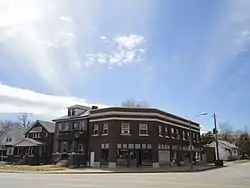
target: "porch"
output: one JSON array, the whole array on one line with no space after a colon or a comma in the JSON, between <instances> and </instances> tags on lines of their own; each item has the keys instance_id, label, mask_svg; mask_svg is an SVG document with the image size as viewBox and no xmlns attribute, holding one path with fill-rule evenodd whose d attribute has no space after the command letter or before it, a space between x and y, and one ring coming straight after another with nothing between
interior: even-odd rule
<instances>
[{"instance_id":1,"label":"porch","mask_svg":"<svg viewBox=\"0 0 250 188\"><path fill-rule=\"evenodd\" d=\"M48 160L47 146L43 143L29 138L25 138L21 140L21 141L14 145L13 162L19 164L25 164L34 165L41 164L45 164L49 161Z\"/></svg>"}]
</instances>

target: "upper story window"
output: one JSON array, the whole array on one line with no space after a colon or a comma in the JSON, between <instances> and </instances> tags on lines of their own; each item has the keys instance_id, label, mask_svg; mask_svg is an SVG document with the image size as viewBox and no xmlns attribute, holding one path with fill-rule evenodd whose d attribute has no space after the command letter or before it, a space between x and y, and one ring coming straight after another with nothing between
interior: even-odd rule
<instances>
[{"instance_id":1,"label":"upper story window","mask_svg":"<svg viewBox=\"0 0 250 188\"><path fill-rule=\"evenodd\" d=\"M65 131L69 130L69 123L67 121L64 126L64 130L67 130Z\"/></svg>"},{"instance_id":2,"label":"upper story window","mask_svg":"<svg viewBox=\"0 0 250 188\"><path fill-rule=\"evenodd\" d=\"M192 133L192 138L194 141L195 143L196 141L196 134L194 133Z\"/></svg>"},{"instance_id":3,"label":"upper story window","mask_svg":"<svg viewBox=\"0 0 250 188\"><path fill-rule=\"evenodd\" d=\"M185 131L182 131L182 134L183 140L186 140L186 136Z\"/></svg>"},{"instance_id":4,"label":"upper story window","mask_svg":"<svg viewBox=\"0 0 250 188\"><path fill-rule=\"evenodd\" d=\"M7 135L6 142L11 142L12 140L11 136L9 135Z\"/></svg>"},{"instance_id":5,"label":"upper story window","mask_svg":"<svg viewBox=\"0 0 250 188\"><path fill-rule=\"evenodd\" d=\"M162 136L162 126L158 126L158 132L159 136Z\"/></svg>"},{"instance_id":6,"label":"upper story window","mask_svg":"<svg viewBox=\"0 0 250 188\"><path fill-rule=\"evenodd\" d=\"M121 134L125 135L123 134L127 135L125 134L130 134L130 124L128 123L122 123L121 126Z\"/></svg>"},{"instance_id":7,"label":"upper story window","mask_svg":"<svg viewBox=\"0 0 250 188\"><path fill-rule=\"evenodd\" d=\"M71 115L74 116L75 116L76 112L76 110L75 109L71 109Z\"/></svg>"},{"instance_id":8,"label":"upper story window","mask_svg":"<svg viewBox=\"0 0 250 188\"><path fill-rule=\"evenodd\" d=\"M80 123L80 130L85 130L85 123L86 122L82 121Z\"/></svg>"},{"instance_id":9,"label":"upper story window","mask_svg":"<svg viewBox=\"0 0 250 188\"><path fill-rule=\"evenodd\" d=\"M106 123L104 124L103 125L103 135L107 135L108 133L108 124Z\"/></svg>"},{"instance_id":10,"label":"upper story window","mask_svg":"<svg viewBox=\"0 0 250 188\"><path fill-rule=\"evenodd\" d=\"M35 138L41 138L41 132L34 132L32 137Z\"/></svg>"},{"instance_id":11,"label":"upper story window","mask_svg":"<svg viewBox=\"0 0 250 188\"><path fill-rule=\"evenodd\" d=\"M190 132L187 132L187 136L189 140L190 137Z\"/></svg>"},{"instance_id":12,"label":"upper story window","mask_svg":"<svg viewBox=\"0 0 250 188\"><path fill-rule=\"evenodd\" d=\"M63 142L62 145L62 151L63 153L67 153L69 148L69 144L67 142Z\"/></svg>"},{"instance_id":13,"label":"upper story window","mask_svg":"<svg viewBox=\"0 0 250 188\"><path fill-rule=\"evenodd\" d=\"M146 124L139 124L139 135L148 135L148 125Z\"/></svg>"},{"instance_id":14,"label":"upper story window","mask_svg":"<svg viewBox=\"0 0 250 188\"><path fill-rule=\"evenodd\" d=\"M173 128L171 128L171 134L173 139L175 139L175 129Z\"/></svg>"},{"instance_id":15,"label":"upper story window","mask_svg":"<svg viewBox=\"0 0 250 188\"><path fill-rule=\"evenodd\" d=\"M98 124L95 124L93 128L93 135L98 135L98 132L99 128Z\"/></svg>"},{"instance_id":16,"label":"upper story window","mask_svg":"<svg viewBox=\"0 0 250 188\"><path fill-rule=\"evenodd\" d=\"M165 137L168 138L169 138L168 128L169 127L165 126Z\"/></svg>"},{"instance_id":17,"label":"upper story window","mask_svg":"<svg viewBox=\"0 0 250 188\"><path fill-rule=\"evenodd\" d=\"M199 136L201 135L197 134L196 136L196 140L199 141Z\"/></svg>"},{"instance_id":18,"label":"upper story window","mask_svg":"<svg viewBox=\"0 0 250 188\"><path fill-rule=\"evenodd\" d=\"M68 116L75 116L76 114L76 110L74 109L68 109Z\"/></svg>"},{"instance_id":19,"label":"upper story window","mask_svg":"<svg viewBox=\"0 0 250 188\"><path fill-rule=\"evenodd\" d=\"M73 128L74 130L78 130L79 129L78 124L77 122L73 122Z\"/></svg>"},{"instance_id":20,"label":"upper story window","mask_svg":"<svg viewBox=\"0 0 250 188\"><path fill-rule=\"evenodd\" d=\"M62 123L58 123L57 125L58 127L58 131L61 131L62 129Z\"/></svg>"},{"instance_id":21,"label":"upper story window","mask_svg":"<svg viewBox=\"0 0 250 188\"><path fill-rule=\"evenodd\" d=\"M180 139L179 131L180 130L176 129L176 133L177 139Z\"/></svg>"}]
</instances>

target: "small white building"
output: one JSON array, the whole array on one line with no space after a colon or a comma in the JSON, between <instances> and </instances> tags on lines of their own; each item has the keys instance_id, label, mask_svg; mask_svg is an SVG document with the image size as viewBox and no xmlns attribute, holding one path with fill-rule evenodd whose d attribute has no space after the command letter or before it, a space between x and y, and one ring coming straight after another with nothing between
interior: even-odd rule
<instances>
[{"instance_id":1,"label":"small white building","mask_svg":"<svg viewBox=\"0 0 250 188\"><path fill-rule=\"evenodd\" d=\"M239 155L239 151L236 145L223 140L218 140L218 144L219 156L220 160L222 160L226 161L232 159L237 159ZM215 154L217 159L216 141L215 143L215 141L209 144L210 147L214 147L215 149Z\"/></svg>"}]
</instances>

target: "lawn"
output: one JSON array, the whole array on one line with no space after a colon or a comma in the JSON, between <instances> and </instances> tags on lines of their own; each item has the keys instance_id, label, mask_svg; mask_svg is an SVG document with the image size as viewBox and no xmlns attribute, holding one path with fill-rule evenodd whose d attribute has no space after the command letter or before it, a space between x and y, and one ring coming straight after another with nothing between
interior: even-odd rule
<instances>
[{"instance_id":1,"label":"lawn","mask_svg":"<svg viewBox=\"0 0 250 188\"><path fill-rule=\"evenodd\" d=\"M64 167L58 167L54 165L41 165L37 166L23 165L0 165L0 171L59 171L68 169Z\"/></svg>"},{"instance_id":2,"label":"lawn","mask_svg":"<svg viewBox=\"0 0 250 188\"><path fill-rule=\"evenodd\" d=\"M250 159L242 159L244 160L239 160L235 162L237 163L246 163L250 162Z\"/></svg>"}]
</instances>

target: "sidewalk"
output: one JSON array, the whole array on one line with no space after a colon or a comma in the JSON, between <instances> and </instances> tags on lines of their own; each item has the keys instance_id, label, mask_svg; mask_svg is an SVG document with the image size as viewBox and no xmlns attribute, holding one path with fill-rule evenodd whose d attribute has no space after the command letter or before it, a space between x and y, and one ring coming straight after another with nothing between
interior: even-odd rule
<instances>
[{"instance_id":1,"label":"sidewalk","mask_svg":"<svg viewBox=\"0 0 250 188\"><path fill-rule=\"evenodd\" d=\"M190 167L188 166L167 166L169 167L151 168L153 167L133 168L128 168L120 167L112 169L108 168L85 168L67 169L63 170L47 171L30 171L12 170L8 170L0 169L0 173L16 173L37 174L98 174L119 173L173 173L190 172ZM210 164L207 165L195 165L194 167L194 171L192 172L198 172L221 168Z\"/></svg>"},{"instance_id":2,"label":"sidewalk","mask_svg":"<svg viewBox=\"0 0 250 188\"><path fill-rule=\"evenodd\" d=\"M72 169L68 169L63 171L57 171L43 172L41 173L50 174L98 174L117 173L167 173L186 172L190 172L190 167L188 166L174 166L170 167L166 167L154 168L149 167L139 168L114 168L116 169L100 168L98 169L92 168ZM219 168L213 165L196 165L198 166L194 166L194 171L192 172L198 172L215 169L217 168Z\"/></svg>"}]
</instances>

